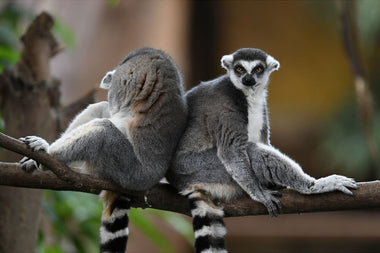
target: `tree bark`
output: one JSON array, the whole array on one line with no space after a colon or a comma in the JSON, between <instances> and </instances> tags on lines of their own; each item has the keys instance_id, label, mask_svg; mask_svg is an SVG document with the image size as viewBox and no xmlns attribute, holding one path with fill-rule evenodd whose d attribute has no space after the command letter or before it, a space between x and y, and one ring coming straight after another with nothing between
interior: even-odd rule
<instances>
[{"instance_id":1,"label":"tree bark","mask_svg":"<svg viewBox=\"0 0 380 253\"><path fill-rule=\"evenodd\" d=\"M0 107L5 126L4 131L12 136L19 137L29 135L38 135L50 140L56 139L57 133L57 123L51 111L59 105L59 82L50 77L49 60L61 49L50 32L54 20L47 13L42 13L31 24L21 39L23 47L20 60L13 68L5 69L0 77ZM42 192L38 190L0 186L0 252L33 252L36 246L40 212L40 201ZM22 157L8 151L2 150L0 157L2 161L16 161Z\"/></svg>"},{"instance_id":2,"label":"tree bark","mask_svg":"<svg viewBox=\"0 0 380 253\"><path fill-rule=\"evenodd\" d=\"M76 172L54 157L42 151L34 152L28 149L25 144L6 135L0 133L0 146L29 157L48 167L51 171L27 173L21 170L21 166L16 163L0 163L0 184L43 189L79 191L97 194L102 190L109 190L123 194L130 198L133 207L152 208L180 213L190 215L188 203L186 198L179 195L173 187L167 184L159 184L147 191L140 192L127 190L109 182ZM282 196L280 199L282 206L282 213L291 213L312 212L346 210L359 209L376 208L380 208L380 181L359 183L358 189L353 191L354 195L352 196L337 192L313 195L303 195L291 190L281 190ZM266 208L261 204L252 200L246 196L232 203L218 203L224 210L226 217L257 215L267 214Z\"/></svg>"},{"instance_id":3,"label":"tree bark","mask_svg":"<svg viewBox=\"0 0 380 253\"><path fill-rule=\"evenodd\" d=\"M189 206L186 198L178 194L176 190L168 184L159 184L148 191L137 192L123 189L106 181L97 180L91 177L82 177L78 178L75 184L61 179L50 171L27 173L21 170L21 166L16 163L0 163L0 185L7 185L30 188L85 192L93 194L98 194L104 189L111 189L116 192L123 194L131 199L133 207L144 208L151 208L175 212L191 216ZM380 208L380 181L374 181L370 182L363 182L358 184L358 189L353 191L354 195L351 196L338 192L314 195L303 195L291 190L281 190L282 197L280 197L283 214L313 212L348 210L376 208ZM267 214L266 208L261 204L245 196L231 203L218 203L224 210L226 217L233 217L255 215L263 215Z\"/></svg>"}]
</instances>

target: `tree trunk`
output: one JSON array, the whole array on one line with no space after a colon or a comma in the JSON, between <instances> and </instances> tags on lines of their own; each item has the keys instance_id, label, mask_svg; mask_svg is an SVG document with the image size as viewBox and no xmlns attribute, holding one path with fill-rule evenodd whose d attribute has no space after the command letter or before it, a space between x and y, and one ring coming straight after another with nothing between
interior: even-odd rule
<instances>
[{"instance_id":1,"label":"tree trunk","mask_svg":"<svg viewBox=\"0 0 380 253\"><path fill-rule=\"evenodd\" d=\"M59 82L50 78L49 60L61 49L50 32L54 21L48 14L43 13L35 19L21 39L23 44L21 58L14 68L4 70L0 78L0 106L3 119L5 123L5 133L17 137L22 137L28 135L37 135L50 140L56 139L58 126L53 112L58 107L59 93L58 88ZM35 190L1 186L0 191L0 252L14 253L23 252L34 252L36 247L40 213L41 190ZM2 150L0 157L2 161L18 161L21 157L8 151Z\"/></svg>"}]
</instances>

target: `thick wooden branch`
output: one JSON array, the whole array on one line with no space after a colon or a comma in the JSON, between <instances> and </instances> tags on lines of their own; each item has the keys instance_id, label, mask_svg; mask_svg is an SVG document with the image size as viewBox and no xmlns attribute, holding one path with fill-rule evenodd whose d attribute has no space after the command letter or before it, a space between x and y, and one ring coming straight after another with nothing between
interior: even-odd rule
<instances>
[{"instance_id":1,"label":"thick wooden branch","mask_svg":"<svg viewBox=\"0 0 380 253\"><path fill-rule=\"evenodd\" d=\"M133 207L150 208L171 211L188 215L190 214L188 204L186 198L177 194L175 189L171 186L167 184L159 184L147 191L139 192L125 190L109 182L91 177L87 175L76 173L64 164L53 157L43 152L35 152L28 150L24 144L3 134L0 134L0 146L30 157L51 168L51 171L27 173L22 170L20 165L16 163L0 163L0 185L57 190L89 192L87 193L98 194L102 190L109 190L123 194L131 198ZM281 190L282 196L280 199L283 207L283 213L295 213L329 211L375 208L380 208L380 181L359 183L358 189L353 191L353 196L346 195L338 192L306 196L290 190ZM267 214L266 208L261 204L252 200L246 196L232 203L219 203L224 209L226 217L230 217Z\"/></svg>"},{"instance_id":2,"label":"thick wooden branch","mask_svg":"<svg viewBox=\"0 0 380 253\"><path fill-rule=\"evenodd\" d=\"M380 208L380 181L359 183L358 189L354 191L354 195L350 196L339 193L331 193L307 196L290 190L281 190L282 196L280 199L283 207L283 213L295 213L360 209L375 208ZM110 187L100 184L96 185L92 185L92 178L88 177L82 177L74 185L59 178L53 173L49 171L44 172L36 171L32 173L27 173L21 170L21 166L16 163L0 163L0 184L3 185L32 188L49 189L53 190L74 191L86 192L94 194L98 194L102 190ZM123 193L131 198L134 207L149 208L171 211L188 215L190 214L188 204L186 198L177 194L175 189L167 184L158 184L149 191L141 192L136 192L124 190L115 190L118 192ZM219 203L223 206L227 217L231 217L268 214L265 207L259 203L254 201L247 197L244 197L232 203ZM116 185L114 189L119 189Z\"/></svg>"}]
</instances>

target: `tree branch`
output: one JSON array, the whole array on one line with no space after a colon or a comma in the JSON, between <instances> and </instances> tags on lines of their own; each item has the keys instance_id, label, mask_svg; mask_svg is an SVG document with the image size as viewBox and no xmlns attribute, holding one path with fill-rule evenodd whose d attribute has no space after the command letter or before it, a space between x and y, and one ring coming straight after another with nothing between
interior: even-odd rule
<instances>
[{"instance_id":1,"label":"tree branch","mask_svg":"<svg viewBox=\"0 0 380 253\"><path fill-rule=\"evenodd\" d=\"M27 173L22 170L20 164L16 163L0 163L0 185L45 189L87 192L87 193L98 194L102 190L109 190L123 194L131 198L133 207L160 209L190 215L188 203L186 198L179 195L173 187L167 184L159 184L147 191L138 192L126 190L107 181L97 179L87 175L77 173L55 158L43 152L34 152L28 149L25 144L6 135L0 133L0 146L21 154L25 155L43 164L51 169L51 171ZM282 196L280 199L283 207L283 213L295 213L360 209L375 208L380 208L380 181L359 183L358 189L354 191L354 197L337 192L306 196L291 190L281 190ZM261 204L252 200L248 197L243 197L232 203L219 203L224 209L226 217L230 217L267 214L266 208Z\"/></svg>"}]
</instances>

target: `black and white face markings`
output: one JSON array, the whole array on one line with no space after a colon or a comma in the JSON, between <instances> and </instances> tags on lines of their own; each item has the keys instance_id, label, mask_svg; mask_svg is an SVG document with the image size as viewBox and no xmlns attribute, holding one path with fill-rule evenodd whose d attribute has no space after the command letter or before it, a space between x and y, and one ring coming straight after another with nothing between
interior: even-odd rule
<instances>
[{"instance_id":1,"label":"black and white face markings","mask_svg":"<svg viewBox=\"0 0 380 253\"><path fill-rule=\"evenodd\" d=\"M233 67L234 73L238 78L241 83L246 86L253 86L257 84L259 82L263 75L266 67L266 64L260 60L248 61L244 60L240 60L236 62L235 62Z\"/></svg>"},{"instance_id":2,"label":"black and white face markings","mask_svg":"<svg viewBox=\"0 0 380 253\"><path fill-rule=\"evenodd\" d=\"M221 60L222 65L227 71L233 84L239 89L243 91L252 90L258 87L265 88L268 82L270 74L275 70L279 69L279 62L269 55L259 49L244 48L239 50L232 54L223 56Z\"/></svg>"}]
</instances>

